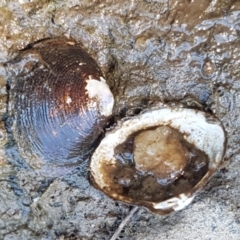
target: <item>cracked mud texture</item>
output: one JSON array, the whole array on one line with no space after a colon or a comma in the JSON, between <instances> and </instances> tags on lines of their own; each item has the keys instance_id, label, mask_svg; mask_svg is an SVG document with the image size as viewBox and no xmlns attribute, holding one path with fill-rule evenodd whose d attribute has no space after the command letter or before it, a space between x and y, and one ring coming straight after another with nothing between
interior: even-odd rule
<instances>
[{"instance_id":1,"label":"cracked mud texture","mask_svg":"<svg viewBox=\"0 0 240 240\"><path fill-rule=\"evenodd\" d=\"M100 1L52 0L0 0L0 86L0 112L2 120L5 120L7 96L6 82L14 73L10 72L4 67L4 63L16 56L17 52L28 44L43 38L63 36L81 42L86 50L94 57L101 68L114 94L116 101L114 112L115 120L122 117L134 115L151 106L166 103L170 105L176 103L212 110L222 122L226 130L228 143L226 156L223 164L204 188L200 191L192 204L186 209L168 216L157 216L142 208L134 215L122 232L119 239L137 239L141 240L164 239L202 239L207 240L240 239L240 73L239 69L240 59L240 2L231 0L201 1L167 0L118 1L104 0ZM131 207L125 204L115 202L91 186L88 180L88 159L71 173L57 177L44 177L29 167L20 157L15 143L9 140L3 121L0 125L0 177L1 181L0 196L0 239L85 239L110 239L120 222L128 213Z\"/></svg>"}]
</instances>

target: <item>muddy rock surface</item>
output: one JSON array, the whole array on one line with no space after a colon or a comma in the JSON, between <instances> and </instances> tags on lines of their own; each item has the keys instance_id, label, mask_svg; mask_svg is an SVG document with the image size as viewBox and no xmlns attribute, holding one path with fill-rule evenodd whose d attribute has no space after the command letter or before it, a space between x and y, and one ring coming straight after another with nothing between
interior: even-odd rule
<instances>
[{"instance_id":1,"label":"muddy rock surface","mask_svg":"<svg viewBox=\"0 0 240 240\"><path fill-rule=\"evenodd\" d=\"M43 240L61 239L110 239L123 218L129 213L131 206L113 201L91 186L88 177L88 159L67 174L59 176L44 176L27 165L20 156L15 142L9 138L7 115L8 91L6 84L19 69L7 69L6 63L17 55L18 51L30 43L44 38L65 37L82 43L84 47L95 59L101 68L115 97L114 120L127 116L135 115L148 108L160 104L181 104L211 111L223 122L227 135L227 150L224 162L209 182L198 194L193 203L186 209L168 216L154 215L144 208L140 208L121 233L119 239L151 240L156 239L202 239L207 240L240 239L240 83L240 2L231 0L174 1L160 0L123 1L117 0L86 1L68 0L0 0L0 115L2 120L0 126L0 239L39 239Z\"/></svg>"}]
</instances>

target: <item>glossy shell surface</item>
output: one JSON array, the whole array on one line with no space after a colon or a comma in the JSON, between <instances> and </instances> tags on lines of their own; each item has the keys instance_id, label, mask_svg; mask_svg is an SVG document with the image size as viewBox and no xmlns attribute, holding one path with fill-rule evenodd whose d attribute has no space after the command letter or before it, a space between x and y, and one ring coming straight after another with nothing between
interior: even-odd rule
<instances>
[{"instance_id":1,"label":"glossy shell surface","mask_svg":"<svg viewBox=\"0 0 240 240\"><path fill-rule=\"evenodd\" d=\"M14 119L12 129L13 134L22 157L32 166L38 168L45 164L54 164L59 165L72 164L77 162L84 158L92 149L95 142L101 134L112 113L113 104L114 104L113 96L103 77L101 70L93 58L80 46L73 41L65 39L50 39L35 43L24 50L14 59L13 64L21 68L16 77L10 83L10 95L9 114Z\"/></svg>"},{"instance_id":2,"label":"glossy shell surface","mask_svg":"<svg viewBox=\"0 0 240 240\"><path fill-rule=\"evenodd\" d=\"M191 109L179 108L177 109L171 108L149 110L139 115L119 122L113 129L108 132L92 156L90 165L91 177L94 185L99 189L112 198L118 200L128 203L142 205L159 214L167 214L173 211L181 210L185 207L193 200L195 192L204 185L222 160L225 152L225 133L220 122L213 116L207 113Z\"/></svg>"}]
</instances>

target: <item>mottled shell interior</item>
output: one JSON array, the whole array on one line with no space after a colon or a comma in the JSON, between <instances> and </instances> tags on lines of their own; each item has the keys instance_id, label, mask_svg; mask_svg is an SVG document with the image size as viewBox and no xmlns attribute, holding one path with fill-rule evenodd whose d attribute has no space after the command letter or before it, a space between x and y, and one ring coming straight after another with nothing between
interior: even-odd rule
<instances>
[{"instance_id":1,"label":"mottled shell interior","mask_svg":"<svg viewBox=\"0 0 240 240\"><path fill-rule=\"evenodd\" d=\"M155 213L161 214L165 214L182 209L188 205L194 199L194 194L209 178L222 160L225 152L225 133L221 124L215 117L207 113L196 110L183 108L165 108L161 109L150 110L132 118L121 121L116 125L114 129L108 132L92 156L90 165L91 177L95 186L113 199L122 201L128 203L137 204L145 206ZM117 148L123 149L128 147L125 143L129 137L141 131L152 129L159 126L167 126L178 131L183 139L179 142L185 141L188 145L193 147L197 152L201 153L199 158L205 157L209 161L205 168L204 173L197 182L193 182L191 188L184 189L184 185L178 184L182 188L174 190L175 194L168 193L165 197L156 199L153 193L153 197L147 197L149 188L146 188L146 193L138 197L133 197L129 192L134 190L137 193L143 190L137 189L138 183L135 182L130 191L128 184L129 179L133 179L137 171L131 169L126 167L126 162L116 155ZM125 170L123 169L127 169L124 174L129 177L116 181L117 176L111 176ZM136 169L136 163L133 155L133 161L131 164ZM152 172L146 178L156 178ZM171 184L176 184L172 181L166 191L171 191ZM125 184L123 188L119 186L120 180ZM143 139L144 144L148 144L147 139ZM153 157L151 164L154 164L155 159ZM158 184L159 181L155 181L154 184ZM156 196L161 193L156 192ZM182 173L186 170L181 169ZM186 180L191 182L191 179ZM120 147L124 144L124 147Z\"/></svg>"},{"instance_id":2,"label":"mottled shell interior","mask_svg":"<svg viewBox=\"0 0 240 240\"><path fill-rule=\"evenodd\" d=\"M59 165L72 164L78 162L86 156L92 149L112 113L113 103L114 103L113 96L103 77L101 70L93 58L80 46L71 40L61 39L49 39L34 44L24 50L13 60L11 64L22 67L14 79L10 83L10 93L9 116L14 119L14 123L12 127L13 136L17 143L20 152L24 159L32 166L38 168L45 164L54 164Z\"/></svg>"}]
</instances>

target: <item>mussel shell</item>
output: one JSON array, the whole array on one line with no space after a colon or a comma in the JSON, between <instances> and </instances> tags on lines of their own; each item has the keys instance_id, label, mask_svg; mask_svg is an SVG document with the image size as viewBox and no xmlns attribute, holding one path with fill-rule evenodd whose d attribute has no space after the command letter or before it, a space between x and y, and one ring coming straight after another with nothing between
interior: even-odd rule
<instances>
[{"instance_id":1,"label":"mussel shell","mask_svg":"<svg viewBox=\"0 0 240 240\"><path fill-rule=\"evenodd\" d=\"M214 172L222 160L225 153L225 149L226 141L225 132L219 120L208 113L196 110L183 108L165 108L161 109L153 109L145 112L137 116L120 121L113 129L109 131L91 157L90 169L93 185L115 200L119 200L128 203L141 205L146 207L155 213L160 214L167 214L173 211L181 210L189 204L193 199L196 191L202 187ZM186 159L186 168L180 169L182 173L168 182L169 179L159 179L154 173L156 169L151 172L143 172L137 168L136 162L134 159L134 136L146 130L151 130L161 126L168 127L177 131L181 136L180 143L182 142L189 150L189 155ZM143 139L144 144L148 145L147 139ZM155 166L155 158L152 158L153 166ZM161 175L164 170L160 169ZM167 163L167 159L163 160ZM123 155L120 154L122 150Z\"/></svg>"},{"instance_id":2,"label":"mussel shell","mask_svg":"<svg viewBox=\"0 0 240 240\"><path fill-rule=\"evenodd\" d=\"M12 128L13 135L17 143L20 153L29 164L34 167L40 167L44 164L54 164L59 165L72 164L78 162L90 153L94 144L102 132L111 114L113 103L113 97L108 87L103 78L103 75L97 63L80 45L71 40L63 39L48 39L31 45L22 51L11 63L21 68L16 77L10 83L10 97L9 112L14 121Z\"/></svg>"}]
</instances>

